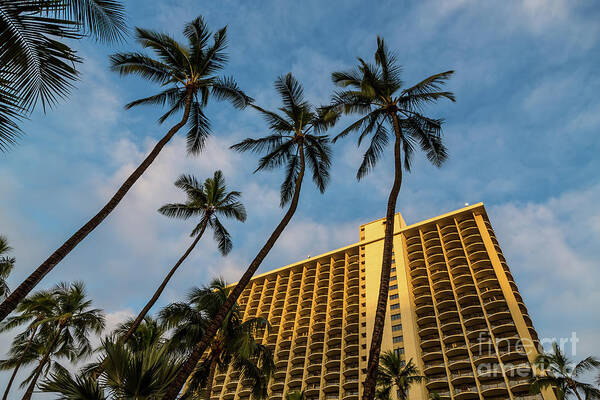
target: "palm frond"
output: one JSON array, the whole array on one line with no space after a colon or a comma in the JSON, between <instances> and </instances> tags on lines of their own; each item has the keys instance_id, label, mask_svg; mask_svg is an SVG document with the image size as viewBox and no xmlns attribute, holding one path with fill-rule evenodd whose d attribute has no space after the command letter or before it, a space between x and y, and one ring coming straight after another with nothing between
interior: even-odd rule
<instances>
[{"instance_id":1,"label":"palm frond","mask_svg":"<svg viewBox=\"0 0 600 400\"><path fill-rule=\"evenodd\" d=\"M137 75L145 79L153 81L162 85L166 84L172 80L172 72L169 66L142 53L138 52L130 52L128 53L116 53L110 56L111 69L121 75Z\"/></svg>"},{"instance_id":2,"label":"palm frond","mask_svg":"<svg viewBox=\"0 0 600 400\"><path fill-rule=\"evenodd\" d=\"M219 250L223 255L227 255L231 250L233 246L232 243L230 234L228 232L216 216L209 220L209 224L213 230L214 239L217 241Z\"/></svg>"},{"instance_id":3,"label":"palm frond","mask_svg":"<svg viewBox=\"0 0 600 400\"><path fill-rule=\"evenodd\" d=\"M187 133L186 144L188 153L196 155L200 153L204 148L206 140L211 133L210 128L210 121L203 112L198 102L192 102L190 115L188 123L189 129Z\"/></svg>"},{"instance_id":4,"label":"palm frond","mask_svg":"<svg viewBox=\"0 0 600 400\"><path fill-rule=\"evenodd\" d=\"M297 177L299 172L300 164L299 156L295 155L288 156L288 162L286 168L286 175L280 189L280 206L283 207L292 199L295 190Z\"/></svg>"},{"instance_id":5,"label":"palm frond","mask_svg":"<svg viewBox=\"0 0 600 400\"><path fill-rule=\"evenodd\" d=\"M225 78L216 78L211 85L211 93L219 100L229 100L233 106L239 109L243 109L254 100L248 96L240 89L238 85L232 77L227 77Z\"/></svg>"},{"instance_id":6,"label":"palm frond","mask_svg":"<svg viewBox=\"0 0 600 400\"><path fill-rule=\"evenodd\" d=\"M363 155L363 160L357 172L357 179L360 180L370 172L376 164L384 150L384 149L388 142L388 132L386 128L383 124L384 120L379 122L379 123L373 134L369 147Z\"/></svg>"}]
</instances>

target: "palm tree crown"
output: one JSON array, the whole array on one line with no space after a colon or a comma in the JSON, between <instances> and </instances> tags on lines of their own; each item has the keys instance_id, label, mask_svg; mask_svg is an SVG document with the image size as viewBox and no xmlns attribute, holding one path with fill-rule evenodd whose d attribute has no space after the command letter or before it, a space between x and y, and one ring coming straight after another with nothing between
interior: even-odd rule
<instances>
[{"instance_id":1,"label":"palm tree crown","mask_svg":"<svg viewBox=\"0 0 600 400\"><path fill-rule=\"evenodd\" d=\"M384 39L377 37L378 46L375 56L375 64L370 64L359 57L359 66L350 71L333 73L332 78L335 84L349 89L339 91L334 95L333 104L348 114L361 113L361 118L342 131L334 138L334 142L353 132L360 132L358 140L359 146L367 136L371 135L371 142L365 153L357 174L358 179L363 178L376 165L389 141L389 126L400 138L402 147L404 168L410 172L412 156L417 145L425 152L428 159L436 166L440 166L447 157L447 152L441 140L442 120L427 117L421 113L424 105L445 98L455 102L455 98L452 92L442 91L441 87L454 72L448 71L430 76L412 87L402 89L403 83L400 77L401 68L397 63L397 57L386 48Z\"/></svg>"},{"instance_id":2,"label":"palm tree crown","mask_svg":"<svg viewBox=\"0 0 600 400\"><path fill-rule=\"evenodd\" d=\"M15 262L15 258L7 256L6 254L13 250L8 244L8 241L6 237L0 234L0 299L7 297L10 292L10 290L6 281L11 272L14 267Z\"/></svg>"},{"instance_id":3,"label":"palm tree crown","mask_svg":"<svg viewBox=\"0 0 600 400\"><path fill-rule=\"evenodd\" d=\"M218 243L219 250L225 255L233 248L230 235L220 221L219 216L233 218L242 222L246 220L247 214L244 206L239 200L242 194L238 191L228 191L221 171L215 171L213 178L207 178L203 185L194 177L190 175L182 175L175 181L175 186L186 193L187 199L186 203L173 203L162 206L158 211L166 217L187 219L193 217L198 217L200 221L191 233L192 238L202 232L204 227L209 225L213 230L215 239Z\"/></svg>"},{"instance_id":4,"label":"palm tree crown","mask_svg":"<svg viewBox=\"0 0 600 400\"><path fill-rule=\"evenodd\" d=\"M552 346L552 352L541 354L535 360L536 366L544 373L535 377L532 383L531 392L538 393L545 388L554 388L557 398L560 400L568 399L574 395L580 400L582 400L581 393L584 393L586 399L600 399L600 390L592 385L581 381L581 375L600 369L600 361L595 357L588 357L574 365L572 360L567 357L555 341Z\"/></svg>"},{"instance_id":5,"label":"palm tree crown","mask_svg":"<svg viewBox=\"0 0 600 400\"><path fill-rule=\"evenodd\" d=\"M305 161L312 171L313 181L321 192L325 191L329 178L329 169L331 165L331 152L328 135L321 134L334 125L340 115L331 108L326 107L316 108L312 107L304 98L302 85L289 73L276 80L275 87L282 99L283 107L279 108L280 113L269 111L255 105L250 105L259 111L266 119L272 134L256 139L248 138L230 148L239 151L252 151L258 153L266 153L260 160L256 171L272 169L284 165L286 169L286 175L281 187L281 203L282 207L292 199L300 172L305 170Z\"/></svg>"},{"instance_id":6,"label":"palm tree crown","mask_svg":"<svg viewBox=\"0 0 600 400\"><path fill-rule=\"evenodd\" d=\"M240 371L240 380L249 379L252 386L253 396L260 398L266 397L267 383L274 368L272 354L268 348L258 343L256 339L269 325L267 320L261 317L244 319L241 311L237 303L220 328L205 359L199 363L188 380L185 391L199 392L200 387L205 387L206 398L210 397L213 378L217 368L222 371L231 365L235 370ZM216 279L208 287L192 289L186 303L174 303L163 309L160 314L168 327L175 330L169 344L173 350L182 354L188 354L204 333L204 328L214 317L225 302L230 291L223 280Z\"/></svg>"},{"instance_id":7,"label":"palm tree crown","mask_svg":"<svg viewBox=\"0 0 600 400\"><path fill-rule=\"evenodd\" d=\"M424 377L420 375L418 370L412 359L407 362L401 357L392 351L387 351L381 355L377 382L378 386L377 398L380 400L389 400L392 396L392 390L396 389L397 399L402 400L408 398L408 391L411 385L422 381Z\"/></svg>"},{"instance_id":8,"label":"palm tree crown","mask_svg":"<svg viewBox=\"0 0 600 400\"><path fill-rule=\"evenodd\" d=\"M79 39L90 34L100 41L111 42L118 41L124 37L126 30L124 6L120 1L110 0L13 0L0 2L0 151L5 150L18 138L20 132L17 122L34 109L38 100L44 108L67 96L79 73L74 65L81 62L75 51L65 43L65 39Z\"/></svg>"},{"instance_id":9,"label":"palm tree crown","mask_svg":"<svg viewBox=\"0 0 600 400\"><path fill-rule=\"evenodd\" d=\"M239 89L232 77L219 77L214 74L224 68L228 58L225 52L227 45L226 27L220 29L213 36L213 42L209 44L211 34L202 17L198 17L186 25L183 32L188 42L187 46L179 43L169 35L136 27L136 40L144 48L151 49L156 55L155 59L141 52L118 53L111 56L112 68L122 75L134 74L167 88L155 95L136 100L126 105L126 109L145 104L163 106L167 104L169 108L159 119L160 124L177 112L185 110L188 100L190 100L190 117L188 121L187 148L190 153L197 154L202 150L206 138L210 133L210 122L202 110L207 104L211 94L218 99L228 99L236 108L243 108L252 100Z\"/></svg>"}]
</instances>

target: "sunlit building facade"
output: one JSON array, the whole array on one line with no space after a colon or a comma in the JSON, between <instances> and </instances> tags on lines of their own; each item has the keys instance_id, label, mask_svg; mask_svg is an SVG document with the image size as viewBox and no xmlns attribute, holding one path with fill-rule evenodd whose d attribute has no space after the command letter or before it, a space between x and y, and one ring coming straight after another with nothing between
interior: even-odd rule
<instances>
[{"instance_id":1,"label":"sunlit building facade","mask_svg":"<svg viewBox=\"0 0 600 400\"><path fill-rule=\"evenodd\" d=\"M529 395L529 378L532 373L532 363L538 353L539 340L525 305L497 241L483 205L479 203L407 227L400 213L395 216L394 252L387 314L382 349L394 351L407 360L412 359L426 379L410 388L409 399L428 399L433 392L449 400L475 399L556 400L551 391L535 396ZM256 276L242 294L239 302L244 311L244 317L262 316L270 321L273 328L263 333L261 341L272 349L277 369L269 385L269 399L280 400L290 391L304 391L307 400L358 400L361 394L377 300L383 246L384 220L377 220L359 227L359 242ZM211 400L246 400L250 398L251 389L231 369L215 376Z\"/></svg>"}]
</instances>

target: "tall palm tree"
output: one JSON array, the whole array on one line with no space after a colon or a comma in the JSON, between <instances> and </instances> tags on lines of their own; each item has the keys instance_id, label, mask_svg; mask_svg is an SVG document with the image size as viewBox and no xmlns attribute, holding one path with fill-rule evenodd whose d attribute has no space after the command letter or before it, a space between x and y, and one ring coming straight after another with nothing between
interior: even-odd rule
<instances>
[{"instance_id":1,"label":"tall palm tree","mask_svg":"<svg viewBox=\"0 0 600 400\"><path fill-rule=\"evenodd\" d=\"M92 301L86 298L86 291L82 282L69 283L59 283L52 291L56 299L56 305L52 310L51 314L41 321L53 326L51 339L47 341L41 358L33 374L23 400L30 400L38 380L44 369L56 352L66 348L71 349L69 357L71 361L75 361L92 353L92 349L89 338L90 333L100 334L104 328L105 324L104 315L101 310L91 308Z\"/></svg>"},{"instance_id":2,"label":"tall palm tree","mask_svg":"<svg viewBox=\"0 0 600 400\"><path fill-rule=\"evenodd\" d=\"M289 73L276 80L275 87L282 99L284 105L279 109L281 114L251 105L264 116L272 133L264 137L256 139L248 138L233 146L233 150L266 153L260 160L255 172L285 166L286 174L280 190L282 207L289 203L289 207L283 218L260 250L230 294L183 366L169 393L163 399L174 400L187 378L193 370L242 292L289 222L297 209L306 166L312 170L312 178L321 193L325 191L329 178L330 159L331 153L328 136L322 134L338 120L339 114L330 108L314 108L304 98L302 85Z\"/></svg>"},{"instance_id":3,"label":"tall palm tree","mask_svg":"<svg viewBox=\"0 0 600 400\"><path fill-rule=\"evenodd\" d=\"M157 59L140 52L114 54L111 58L113 69L124 75L137 75L168 88L155 95L134 101L125 107L129 108L143 104L151 104L163 106L168 103L170 107L166 113L161 116L160 122L183 110L181 120L173 126L125 181L103 208L76 232L48 258L24 281L12 293L0 306L0 322L4 319L29 292L65 257L112 212L134 184L142 175L156 158L162 149L183 126L188 125L187 140L188 153L197 154L203 149L205 140L210 132L209 121L201 109L206 105L211 94L217 98L230 100L238 109L246 106L251 99L242 92L232 78L221 78L214 75L226 65L227 57L225 52L226 44L226 28L222 28L213 35L213 43L209 45L210 33L201 17L185 25L184 34L189 42L187 46L179 43L168 35L137 28L136 37L141 46L152 49L157 55Z\"/></svg>"},{"instance_id":4,"label":"tall palm tree","mask_svg":"<svg viewBox=\"0 0 600 400\"><path fill-rule=\"evenodd\" d=\"M387 49L383 39L378 37L374 65L359 58L359 65L351 71L333 73L332 78L335 84L347 88L334 94L332 105L348 114L360 114L360 119L353 123L336 136L335 141L353 132L360 133L358 140L359 146L367 136L371 136L370 144L365 153L357 174L359 180L368 174L382 156L391 136L394 141L393 149L394 159L394 180L388 199L385 224L385 232L380 286L364 387L363 400L373 400L375 393L377 373L388 296L389 282L392 258L394 219L396 204L402 181L402 169L410 171L412 157L417 145L424 151L429 161L439 168L448 156L442 141L442 120L428 117L422 114L422 109L425 104L445 98L454 101L454 95L450 92L442 91L441 87L454 71L449 71L433 75L411 87L404 89L400 75L401 69L394 54Z\"/></svg>"},{"instance_id":5,"label":"tall palm tree","mask_svg":"<svg viewBox=\"0 0 600 400\"><path fill-rule=\"evenodd\" d=\"M65 370L58 371L50 375L49 379L41 383L40 387L43 392L59 393L62 400L118 400L125 399L154 400L160 398L174 378L181 361L179 357L169 352L166 346L152 346L136 351L120 340L113 341L105 340L102 346L103 368L99 378L87 373L85 369L74 376Z\"/></svg>"},{"instance_id":6,"label":"tall palm tree","mask_svg":"<svg viewBox=\"0 0 600 400\"><path fill-rule=\"evenodd\" d=\"M15 262L15 258L7 256L6 254L13 250L9 245L6 237L0 234L0 298L4 299L10 294L10 290L6 281L11 272L14 267Z\"/></svg>"},{"instance_id":7,"label":"tall palm tree","mask_svg":"<svg viewBox=\"0 0 600 400\"><path fill-rule=\"evenodd\" d=\"M387 351L382 354L380 358L380 364L377 381L377 398L380 400L388 400L392 398L392 390L396 390L397 400L405 400L408 396L408 390L412 384L421 382L424 378L419 372L418 369L411 359L407 362L393 351Z\"/></svg>"},{"instance_id":8,"label":"tall palm tree","mask_svg":"<svg viewBox=\"0 0 600 400\"><path fill-rule=\"evenodd\" d=\"M600 361L595 357L588 357L576 364L565 355L557 343L555 341L552 345L552 352L541 354L535 359L535 364L543 373L533 378L531 387L530 389L532 393L540 393L543 388L553 388L558 399L563 400L575 395L578 400L583 400L581 394L585 394L585 398L600 399L600 390L592 385L579 380L582 375L600 369Z\"/></svg>"},{"instance_id":9,"label":"tall palm tree","mask_svg":"<svg viewBox=\"0 0 600 400\"><path fill-rule=\"evenodd\" d=\"M267 320L261 317L242 319L242 312L236 304L222 323L204 359L195 366L184 390L184 395L201 396L209 400L216 369L225 370L230 365L240 373L241 379L250 379L253 390L253 396L260 398L266 397L267 384L274 366L271 350L256 341L256 336L269 326ZM214 280L209 286L202 288L195 288L191 290L186 302L172 304L163 309L160 315L168 327L174 330L170 343L171 349L182 354L189 354L203 334L205 326L216 316L227 299L230 290L222 280Z\"/></svg>"},{"instance_id":10,"label":"tall palm tree","mask_svg":"<svg viewBox=\"0 0 600 400\"><path fill-rule=\"evenodd\" d=\"M0 151L4 151L15 142L21 132L18 126L18 121L27 116L35 107L37 102L41 102L44 109L67 96L79 73L74 65L82 61L68 44L67 39L79 39L90 34L100 41L111 42L118 41L124 37L126 30L124 6L120 1L110 0L0 0Z\"/></svg>"},{"instance_id":11,"label":"tall palm tree","mask_svg":"<svg viewBox=\"0 0 600 400\"><path fill-rule=\"evenodd\" d=\"M186 193L188 200L184 203L178 203L166 204L159 209L160 213L171 218L177 218L188 219L195 216L200 219L190 236L195 238L188 248L169 272L148 302L130 326L123 338L126 342L156 302L171 278L179 267L197 245L207 227L211 227L220 252L224 255L228 254L232 248L231 237L219 219L219 216L233 218L243 222L246 218L246 209L239 200L241 193L237 191L228 192L222 172L218 170L214 174L213 178L207 178L202 186L195 177L188 175L182 175L175 181L175 186Z\"/></svg>"},{"instance_id":12,"label":"tall palm tree","mask_svg":"<svg viewBox=\"0 0 600 400\"><path fill-rule=\"evenodd\" d=\"M26 324L26 329L15 337L8 353L9 359L0 362L0 369L6 369L11 368L13 371L3 395L2 400L7 400L10 390L18 372L22 366L34 363L37 359L39 347L37 345L49 337L50 325L46 321L56 307L56 299L52 292L48 291L41 291L35 293L21 302L17 308L17 314L10 317L0 325L0 333L8 331Z\"/></svg>"}]
</instances>

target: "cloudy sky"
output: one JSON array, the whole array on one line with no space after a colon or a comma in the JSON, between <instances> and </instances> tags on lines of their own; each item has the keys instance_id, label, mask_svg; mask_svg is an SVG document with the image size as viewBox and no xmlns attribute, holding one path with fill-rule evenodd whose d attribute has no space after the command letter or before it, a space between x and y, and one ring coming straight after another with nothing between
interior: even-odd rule
<instances>
[{"instance_id":1,"label":"cloudy sky","mask_svg":"<svg viewBox=\"0 0 600 400\"><path fill-rule=\"evenodd\" d=\"M129 25L166 31L179 37L184 23L201 14L213 30L228 24L230 61L224 73L235 77L243 89L265 108L279 106L272 84L277 76L291 71L304 85L306 96L315 104L327 103L332 90L331 71L351 68L359 57L371 58L379 34L397 51L407 85L449 68L457 71L448 87L456 93L457 101L428 108L429 114L446 119L444 134L451 158L442 169L433 168L418 153L412 173L405 178L397 207L409 224L483 200L503 249L541 337L560 337L578 333L577 357L600 353L600 289L600 245L599 171L600 81L600 8L596 3L547 0L488 2L463 1L375 2L344 1L258 2L127 1ZM228 222L235 248L226 259L218 255L212 237L205 237L166 289L159 305L179 300L191 286L204 284L217 275L235 282L282 215L277 202L281 171L253 175L256 157L234 153L227 148L243 138L266 134L266 124L251 110L239 111L215 100L207 109L214 132L203 155L186 157L183 137L174 139L110 217L41 282L44 288L62 280L84 280L96 305L106 310L111 326L139 309L166 272L189 244L193 222L171 221L155 212L163 203L184 200L172 184L180 173L191 173L202 179L221 168L231 189L242 190L249 217L245 224ZM155 123L161 111L153 107L123 111L124 103L156 92L157 86L134 78L122 78L108 70L108 55L117 50L137 49L132 41L108 48L89 41L78 45L83 58L82 76L69 101L44 114L36 114L23 126L27 134L18 146L0 157L0 233L8 236L18 263L9 283L14 287L85 221L97 211L167 129ZM324 196L307 182L296 216L261 268L261 272L357 241L359 224L382 217L393 172L387 157L368 178L357 184L354 177L362 155L353 137L336 145L331 184ZM0 349L8 345L8 337L2 336ZM9 377L1 374L0 387Z\"/></svg>"}]
</instances>

